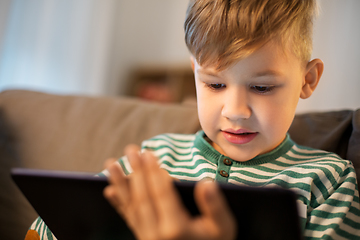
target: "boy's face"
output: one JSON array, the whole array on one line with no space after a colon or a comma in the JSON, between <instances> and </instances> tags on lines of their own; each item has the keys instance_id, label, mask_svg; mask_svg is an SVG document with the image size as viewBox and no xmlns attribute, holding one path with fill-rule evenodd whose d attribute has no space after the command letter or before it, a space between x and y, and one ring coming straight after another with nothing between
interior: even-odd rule
<instances>
[{"instance_id":1,"label":"boy's face","mask_svg":"<svg viewBox=\"0 0 360 240\"><path fill-rule=\"evenodd\" d=\"M295 115L295 110L305 82L305 68L299 59L289 51L285 53L283 49L275 43L269 42L251 55L227 69L220 72L212 67L202 67L193 59L193 66L195 77L199 118L202 128L211 141L215 149L237 161L247 161L260 154L266 153L274 149L283 141Z\"/></svg>"}]
</instances>

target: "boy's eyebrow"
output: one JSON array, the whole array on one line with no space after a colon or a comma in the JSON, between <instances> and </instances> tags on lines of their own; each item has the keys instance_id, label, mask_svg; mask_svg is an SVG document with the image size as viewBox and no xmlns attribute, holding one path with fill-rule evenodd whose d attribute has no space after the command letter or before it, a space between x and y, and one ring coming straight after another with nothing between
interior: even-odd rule
<instances>
[{"instance_id":1,"label":"boy's eyebrow","mask_svg":"<svg viewBox=\"0 0 360 240\"><path fill-rule=\"evenodd\" d=\"M218 77L218 74L216 72L204 69L198 69L197 72L199 74L204 74L216 77Z\"/></svg>"},{"instance_id":2,"label":"boy's eyebrow","mask_svg":"<svg viewBox=\"0 0 360 240\"><path fill-rule=\"evenodd\" d=\"M271 69L269 70L261 71L254 74L254 77L272 76L283 76L283 73L279 72L280 71L272 70Z\"/></svg>"},{"instance_id":3,"label":"boy's eyebrow","mask_svg":"<svg viewBox=\"0 0 360 240\"><path fill-rule=\"evenodd\" d=\"M260 71L254 74L252 77L260 77L269 76L280 77L284 75L282 72L270 69L262 71ZM205 69L198 69L197 72L198 74L202 74L217 77L219 77L219 73L217 73L217 72Z\"/></svg>"}]
</instances>

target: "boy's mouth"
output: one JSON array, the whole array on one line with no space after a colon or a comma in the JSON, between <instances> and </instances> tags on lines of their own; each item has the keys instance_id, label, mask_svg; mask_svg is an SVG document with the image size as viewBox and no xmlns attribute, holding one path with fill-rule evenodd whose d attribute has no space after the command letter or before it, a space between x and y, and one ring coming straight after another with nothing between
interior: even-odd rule
<instances>
[{"instance_id":1,"label":"boy's mouth","mask_svg":"<svg viewBox=\"0 0 360 240\"><path fill-rule=\"evenodd\" d=\"M258 132L254 132L243 129L236 130L232 129L226 129L221 131L225 139L231 143L236 144L245 144L251 141L257 136Z\"/></svg>"}]
</instances>

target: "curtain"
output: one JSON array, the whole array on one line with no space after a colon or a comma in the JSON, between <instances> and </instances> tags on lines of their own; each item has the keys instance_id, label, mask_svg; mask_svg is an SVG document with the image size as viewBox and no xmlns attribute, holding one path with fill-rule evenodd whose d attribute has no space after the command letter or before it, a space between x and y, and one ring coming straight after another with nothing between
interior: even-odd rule
<instances>
[{"instance_id":1,"label":"curtain","mask_svg":"<svg viewBox=\"0 0 360 240\"><path fill-rule=\"evenodd\" d=\"M8 13L3 29L0 53L0 90L15 88L30 89L56 93L93 94L105 94L113 37L113 30L117 6L117 0L11 0L8 6Z\"/></svg>"}]
</instances>

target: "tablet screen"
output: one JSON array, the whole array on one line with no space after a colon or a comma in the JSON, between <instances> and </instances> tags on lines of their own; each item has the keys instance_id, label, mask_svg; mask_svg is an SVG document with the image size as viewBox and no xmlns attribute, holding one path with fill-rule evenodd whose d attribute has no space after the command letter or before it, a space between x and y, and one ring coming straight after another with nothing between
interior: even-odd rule
<instances>
[{"instance_id":1,"label":"tablet screen","mask_svg":"<svg viewBox=\"0 0 360 240\"><path fill-rule=\"evenodd\" d=\"M103 196L103 190L108 184L106 178L83 173L22 169L12 169L12 176L15 182L36 211L59 240L65 240L134 239L133 235L125 223ZM227 184L220 186L237 220L238 228L238 239L274 239L278 240L285 239L301 239L300 226L296 203L296 194L289 190L278 188L269 188L247 187ZM176 182L175 184L186 208L194 215L199 214L193 196L194 182Z\"/></svg>"}]
</instances>

